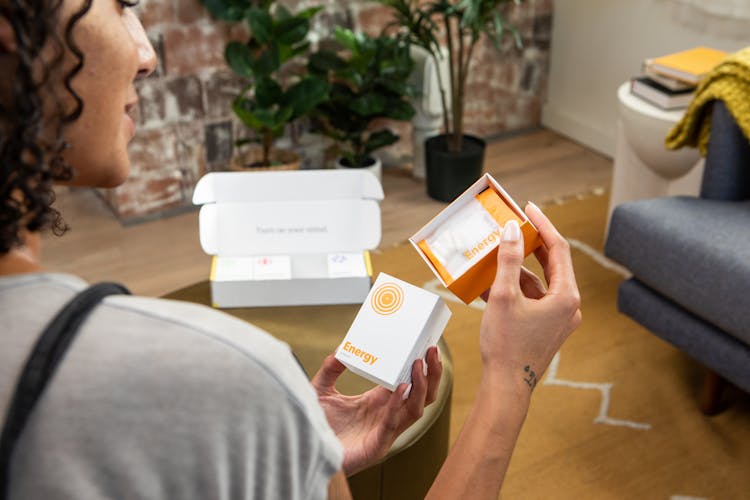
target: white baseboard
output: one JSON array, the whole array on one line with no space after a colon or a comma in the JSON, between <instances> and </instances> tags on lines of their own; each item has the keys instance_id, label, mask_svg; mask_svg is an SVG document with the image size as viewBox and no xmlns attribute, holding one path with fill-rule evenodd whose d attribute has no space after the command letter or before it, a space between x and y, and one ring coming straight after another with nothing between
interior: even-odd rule
<instances>
[{"instance_id":1,"label":"white baseboard","mask_svg":"<svg viewBox=\"0 0 750 500\"><path fill-rule=\"evenodd\" d=\"M613 123L610 131L606 131L598 129L582 120L550 105L546 103L542 110L542 124L546 127L574 140L606 156L612 158L614 154L615 137L614 136L615 124Z\"/></svg>"}]
</instances>

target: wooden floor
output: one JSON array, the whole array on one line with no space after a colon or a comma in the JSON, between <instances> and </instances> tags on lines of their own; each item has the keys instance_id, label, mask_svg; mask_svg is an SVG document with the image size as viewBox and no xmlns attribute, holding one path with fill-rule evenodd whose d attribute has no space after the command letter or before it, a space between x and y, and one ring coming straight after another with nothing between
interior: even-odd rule
<instances>
[{"instance_id":1,"label":"wooden floor","mask_svg":"<svg viewBox=\"0 0 750 500\"><path fill-rule=\"evenodd\" d=\"M60 238L49 235L45 237L43 260L47 269L76 274L89 281L111 280L123 282L136 294L157 296L207 278L210 260L201 250L198 240L197 210L183 214L127 227L122 226L98 196L91 189L62 189L58 193L58 205L72 230ZM488 144L485 167L522 206L528 199L542 206L577 195L608 189L611 181L612 161L548 130L539 130ZM386 169L383 178L385 198L381 205L383 230L381 249L402 242L446 205L426 197L423 181L413 179L408 170Z\"/></svg>"}]
</instances>

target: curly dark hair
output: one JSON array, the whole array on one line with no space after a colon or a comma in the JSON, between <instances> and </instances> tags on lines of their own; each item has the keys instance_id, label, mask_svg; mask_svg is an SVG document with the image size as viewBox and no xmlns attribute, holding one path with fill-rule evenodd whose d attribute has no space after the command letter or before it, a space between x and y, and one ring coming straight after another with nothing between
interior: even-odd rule
<instances>
[{"instance_id":1,"label":"curly dark hair","mask_svg":"<svg viewBox=\"0 0 750 500\"><path fill-rule=\"evenodd\" d=\"M1 0L0 15L8 20L14 31L17 50L15 54L17 61L12 77L12 91L0 105L0 255L23 244L21 234L23 230L34 231L50 228L56 234L62 234L67 228L60 213L52 206L55 200L53 182L72 178L72 168L62 159L62 153L68 146L61 138L64 125L78 119L83 109L83 102L70 85L83 66L83 55L73 39L73 31L77 23L91 8L92 0L85 0L81 7L67 22L62 33L58 33L59 11L62 0ZM62 103L58 103L59 117L43 116L42 92L46 85L59 83L50 81L56 67L62 64L66 51L73 55L74 65L62 78L61 82L74 103L72 109L63 112ZM52 45L54 56L44 61L43 49ZM53 140L43 137L50 130L55 131Z\"/></svg>"}]
</instances>

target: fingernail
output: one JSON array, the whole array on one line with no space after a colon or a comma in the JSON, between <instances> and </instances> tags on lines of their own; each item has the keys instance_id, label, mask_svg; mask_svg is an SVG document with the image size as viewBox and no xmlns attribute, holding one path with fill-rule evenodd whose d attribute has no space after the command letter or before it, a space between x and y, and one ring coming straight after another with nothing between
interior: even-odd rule
<instances>
[{"instance_id":1,"label":"fingernail","mask_svg":"<svg viewBox=\"0 0 750 500\"><path fill-rule=\"evenodd\" d=\"M516 220L508 220L504 226L503 233L503 241L513 242L519 240L521 235L520 226Z\"/></svg>"},{"instance_id":2,"label":"fingernail","mask_svg":"<svg viewBox=\"0 0 750 500\"><path fill-rule=\"evenodd\" d=\"M437 350L437 354L438 362L441 363L442 363L442 354L440 349L438 345L436 348Z\"/></svg>"},{"instance_id":3,"label":"fingernail","mask_svg":"<svg viewBox=\"0 0 750 500\"><path fill-rule=\"evenodd\" d=\"M423 371L425 378L428 374L428 366L425 358L422 361L423 369Z\"/></svg>"},{"instance_id":4,"label":"fingernail","mask_svg":"<svg viewBox=\"0 0 750 500\"><path fill-rule=\"evenodd\" d=\"M410 383L407 387L407 388L402 395L402 400L407 400L410 394L412 388L412 384Z\"/></svg>"},{"instance_id":5,"label":"fingernail","mask_svg":"<svg viewBox=\"0 0 750 500\"><path fill-rule=\"evenodd\" d=\"M536 211L541 212L541 210L536 204L531 201L527 201L528 205L532 206Z\"/></svg>"}]
</instances>

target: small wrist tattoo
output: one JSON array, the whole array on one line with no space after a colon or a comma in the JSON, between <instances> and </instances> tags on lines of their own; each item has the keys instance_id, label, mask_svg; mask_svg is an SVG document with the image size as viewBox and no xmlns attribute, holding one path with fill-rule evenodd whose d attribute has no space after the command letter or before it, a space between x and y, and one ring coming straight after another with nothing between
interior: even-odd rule
<instances>
[{"instance_id":1,"label":"small wrist tattoo","mask_svg":"<svg viewBox=\"0 0 750 500\"><path fill-rule=\"evenodd\" d=\"M537 376L535 372L531 368L529 364L524 367L524 371L528 375L523 379L529 386L533 390L537 384Z\"/></svg>"}]
</instances>

